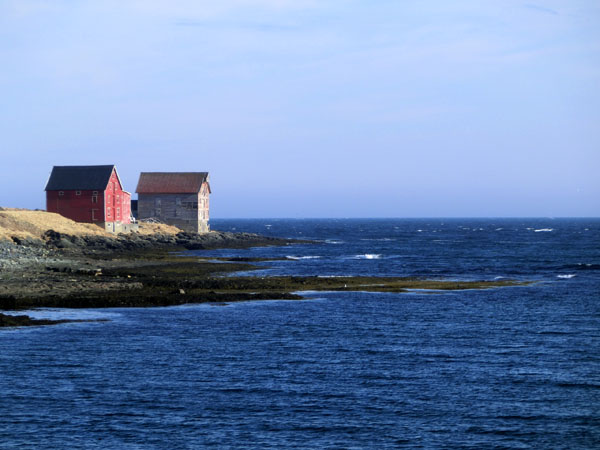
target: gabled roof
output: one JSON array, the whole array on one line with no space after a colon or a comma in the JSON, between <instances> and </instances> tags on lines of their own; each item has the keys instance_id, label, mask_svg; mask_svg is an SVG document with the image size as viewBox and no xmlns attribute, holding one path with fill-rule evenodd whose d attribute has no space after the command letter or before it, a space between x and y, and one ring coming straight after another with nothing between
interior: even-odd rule
<instances>
[{"instance_id":1,"label":"gabled roof","mask_svg":"<svg viewBox=\"0 0 600 450\"><path fill-rule=\"evenodd\" d=\"M200 192L202 185L209 182L209 177L208 172L141 172L136 191L139 194L171 194L196 193Z\"/></svg>"},{"instance_id":2,"label":"gabled roof","mask_svg":"<svg viewBox=\"0 0 600 450\"><path fill-rule=\"evenodd\" d=\"M99 165L95 166L54 166L45 189L46 191L61 190L104 190L107 186L111 175L116 166L113 165Z\"/></svg>"}]
</instances>

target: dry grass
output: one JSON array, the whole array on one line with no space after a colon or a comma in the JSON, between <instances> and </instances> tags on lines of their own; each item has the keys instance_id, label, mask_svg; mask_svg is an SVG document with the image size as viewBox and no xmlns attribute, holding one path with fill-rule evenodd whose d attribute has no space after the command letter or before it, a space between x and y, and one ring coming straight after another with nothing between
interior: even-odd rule
<instances>
[{"instance_id":1,"label":"dry grass","mask_svg":"<svg viewBox=\"0 0 600 450\"><path fill-rule=\"evenodd\" d=\"M139 228L138 232L141 234L155 234L159 233L164 234L172 234L174 235L182 231L182 230L174 226L169 225L165 224L147 223L139 223Z\"/></svg>"},{"instance_id":2,"label":"dry grass","mask_svg":"<svg viewBox=\"0 0 600 450\"><path fill-rule=\"evenodd\" d=\"M51 213L44 211L39 211L11 208L4 208L0 210L0 239L9 239L13 236L21 238L41 238L46 231L52 230L65 234L81 236L85 235L114 236L114 235L105 231L97 225L84 223L79 223L55 213ZM182 230L172 226L161 224L140 224L140 234L147 234L161 233L165 234L176 234Z\"/></svg>"},{"instance_id":3,"label":"dry grass","mask_svg":"<svg viewBox=\"0 0 600 450\"><path fill-rule=\"evenodd\" d=\"M51 229L61 233L75 235L96 235L109 236L111 235L96 225L91 224L77 223L58 214L41 211L37 211L21 209L6 208L0 211L0 237L8 238L11 236L40 238L46 231Z\"/></svg>"}]
</instances>

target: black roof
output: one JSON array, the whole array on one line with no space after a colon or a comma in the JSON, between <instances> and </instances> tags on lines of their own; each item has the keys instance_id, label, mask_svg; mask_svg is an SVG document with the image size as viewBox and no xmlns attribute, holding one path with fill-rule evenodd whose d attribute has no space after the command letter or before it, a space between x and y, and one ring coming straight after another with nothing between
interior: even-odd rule
<instances>
[{"instance_id":1,"label":"black roof","mask_svg":"<svg viewBox=\"0 0 600 450\"><path fill-rule=\"evenodd\" d=\"M96 166L54 166L45 189L46 191L61 190L104 190L108 184L110 177L115 166L113 165L100 165Z\"/></svg>"}]
</instances>

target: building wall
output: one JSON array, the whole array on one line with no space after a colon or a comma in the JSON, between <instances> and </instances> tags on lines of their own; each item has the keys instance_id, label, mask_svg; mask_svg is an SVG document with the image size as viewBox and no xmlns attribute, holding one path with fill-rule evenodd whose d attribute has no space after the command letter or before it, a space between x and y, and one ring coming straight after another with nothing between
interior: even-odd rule
<instances>
[{"instance_id":1,"label":"building wall","mask_svg":"<svg viewBox=\"0 0 600 450\"><path fill-rule=\"evenodd\" d=\"M106 222L111 222L130 223L131 209L131 195L123 190L115 170L113 170L105 191L106 218Z\"/></svg>"},{"instance_id":2,"label":"building wall","mask_svg":"<svg viewBox=\"0 0 600 450\"><path fill-rule=\"evenodd\" d=\"M210 194L208 183L203 183L200 191L198 196L199 214L199 220L202 228L204 225L204 229L200 230L204 232L209 232L209 206L209 192Z\"/></svg>"},{"instance_id":3,"label":"building wall","mask_svg":"<svg viewBox=\"0 0 600 450\"><path fill-rule=\"evenodd\" d=\"M209 231L208 218L208 192L205 196L200 193L196 194L140 194L138 196L138 216L140 220L154 218L164 223L176 226L186 231L193 232L205 232Z\"/></svg>"},{"instance_id":4,"label":"building wall","mask_svg":"<svg viewBox=\"0 0 600 450\"><path fill-rule=\"evenodd\" d=\"M105 231L116 233L128 233L139 230L139 224L135 223L110 222L105 222L103 223L98 223L98 225L105 229Z\"/></svg>"},{"instance_id":5,"label":"building wall","mask_svg":"<svg viewBox=\"0 0 600 450\"><path fill-rule=\"evenodd\" d=\"M91 223L101 223L105 221L104 210L105 212L105 198L104 191L84 191L69 190L65 191L46 191L46 208L48 212L53 212L78 222Z\"/></svg>"},{"instance_id":6,"label":"building wall","mask_svg":"<svg viewBox=\"0 0 600 450\"><path fill-rule=\"evenodd\" d=\"M126 224L131 223L132 212L131 211L131 193L123 191L122 208L122 223Z\"/></svg>"}]
</instances>

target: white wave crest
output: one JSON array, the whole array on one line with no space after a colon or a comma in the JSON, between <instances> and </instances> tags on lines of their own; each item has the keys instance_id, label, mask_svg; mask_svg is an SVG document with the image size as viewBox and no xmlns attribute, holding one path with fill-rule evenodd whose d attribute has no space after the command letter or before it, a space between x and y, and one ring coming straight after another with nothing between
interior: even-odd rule
<instances>
[{"instance_id":1,"label":"white wave crest","mask_svg":"<svg viewBox=\"0 0 600 450\"><path fill-rule=\"evenodd\" d=\"M121 317L120 313L102 311L79 309L37 309L35 310L5 311L1 312L8 315L27 315L34 319L61 320L107 320L112 318Z\"/></svg>"},{"instance_id":2,"label":"white wave crest","mask_svg":"<svg viewBox=\"0 0 600 450\"><path fill-rule=\"evenodd\" d=\"M557 275L557 278L564 279L570 279L575 277L577 275L573 274L565 274L561 275Z\"/></svg>"},{"instance_id":3,"label":"white wave crest","mask_svg":"<svg viewBox=\"0 0 600 450\"><path fill-rule=\"evenodd\" d=\"M365 254L361 255L357 255L356 254L355 259L369 259L367 260L375 259L379 259L383 256L380 254Z\"/></svg>"},{"instance_id":4,"label":"white wave crest","mask_svg":"<svg viewBox=\"0 0 600 450\"><path fill-rule=\"evenodd\" d=\"M317 278L351 278L354 276L350 275L318 275Z\"/></svg>"},{"instance_id":5,"label":"white wave crest","mask_svg":"<svg viewBox=\"0 0 600 450\"><path fill-rule=\"evenodd\" d=\"M322 257L320 256L293 256L289 255L285 257L287 258L285 259L292 260L303 260L318 259Z\"/></svg>"},{"instance_id":6,"label":"white wave crest","mask_svg":"<svg viewBox=\"0 0 600 450\"><path fill-rule=\"evenodd\" d=\"M389 238L362 238L359 240L364 241L371 241L386 242L395 241L395 239Z\"/></svg>"},{"instance_id":7,"label":"white wave crest","mask_svg":"<svg viewBox=\"0 0 600 450\"><path fill-rule=\"evenodd\" d=\"M544 228L542 229L535 229L534 232L551 232L555 230L551 228Z\"/></svg>"}]
</instances>

